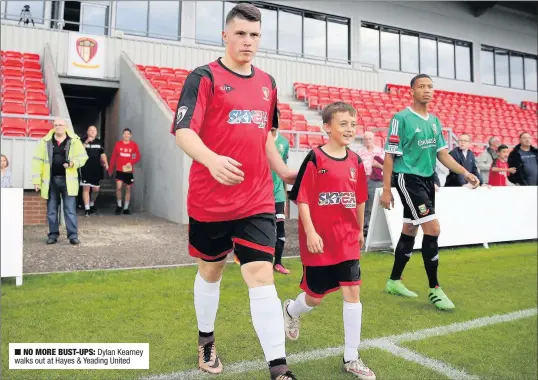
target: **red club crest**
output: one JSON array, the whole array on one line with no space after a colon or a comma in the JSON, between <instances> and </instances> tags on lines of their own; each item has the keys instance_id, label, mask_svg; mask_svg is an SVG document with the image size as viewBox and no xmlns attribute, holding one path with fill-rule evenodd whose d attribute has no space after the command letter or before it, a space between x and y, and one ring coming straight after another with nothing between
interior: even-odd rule
<instances>
[{"instance_id":1,"label":"red club crest","mask_svg":"<svg viewBox=\"0 0 538 380\"><path fill-rule=\"evenodd\" d=\"M86 63L90 62L95 56L98 50L98 42L91 38L86 37L78 38L76 42L77 52L81 59Z\"/></svg>"}]
</instances>

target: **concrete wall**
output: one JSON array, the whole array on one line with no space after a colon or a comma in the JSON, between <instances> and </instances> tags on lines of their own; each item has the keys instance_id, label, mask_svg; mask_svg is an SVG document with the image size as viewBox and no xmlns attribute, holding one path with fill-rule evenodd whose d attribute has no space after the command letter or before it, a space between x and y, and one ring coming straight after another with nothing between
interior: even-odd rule
<instances>
[{"instance_id":1,"label":"concrete wall","mask_svg":"<svg viewBox=\"0 0 538 380\"><path fill-rule=\"evenodd\" d=\"M133 188L133 209L147 211L159 217L178 223L186 223L188 219L186 212L186 198L188 182L188 174L192 161L177 147L174 137L170 134L169 129L173 120L173 114L145 80L138 73L134 65L124 53L120 59L120 70L121 76L119 96L119 126L116 130L116 139L120 139L121 129L128 127L133 131L133 139L138 143L141 153L141 161L135 168L135 184Z\"/></svg>"}]
</instances>

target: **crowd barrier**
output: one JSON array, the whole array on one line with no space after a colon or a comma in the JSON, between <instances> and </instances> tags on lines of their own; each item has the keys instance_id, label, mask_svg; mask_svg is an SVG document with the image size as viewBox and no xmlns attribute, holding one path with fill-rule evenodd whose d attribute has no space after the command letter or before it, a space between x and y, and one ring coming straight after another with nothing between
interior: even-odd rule
<instances>
[{"instance_id":1,"label":"crowd barrier","mask_svg":"<svg viewBox=\"0 0 538 380\"><path fill-rule=\"evenodd\" d=\"M1 248L0 254L1 256L1 277L15 277L17 286L22 285L23 267L23 188L2 188L0 196L1 200L1 228L0 232Z\"/></svg>"},{"instance_id":2,"label":"crowd barrier","mask_svg":"<svg viewBox=\"0 0 538 380\"><path fill-rule=\"evenodd\" d=\"M456 188L441 187L436 194L435 212L441 225L441 233L438 241L439 247L445 247L480 244L516 241L538 239L537 209L538 195L538 186L511 186L509 187L482 187L472 190L464 187ZM366 240L365 250L395 248L401 233L403 222L403 206L397 191L393 187L394 207L388 211L379 205L382 189L377 189L375 196L370 222L369 233ZM421 249L423 233L420 227L415 242L414 249Z\"/></svg>"}]
</instances>

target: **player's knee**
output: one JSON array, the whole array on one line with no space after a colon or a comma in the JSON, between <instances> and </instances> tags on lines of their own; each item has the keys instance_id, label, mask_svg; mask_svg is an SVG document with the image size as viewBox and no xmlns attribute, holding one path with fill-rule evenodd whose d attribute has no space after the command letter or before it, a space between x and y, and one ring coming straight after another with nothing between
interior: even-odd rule
<instances>
[{"instance_id":1,"label":"player's knee","mask_svg":"<svg viewBox=\"0 0 538 380\"><path fill-rule=\"evenodd\" d=\"M201 276L206 282L213 283L219 281L222 277L223 272L226 261L224 260L217 262L206 262L199 259L199 272Z\"/></svg>"},{"instance_id":2,"label":"player's knee","mask_svg":"<svg viewBox=\"0 0 538 380\"><path fill-rule=\"evenodd\" d=\"M425 235L436 236L436 237L440 235L440 225L438 220L432 220L422 225L422 228Z\"/></svg>"},{"instance_id":3,"label":"player's knee","mask_svg":"<svg viewBox=\"0 0 538 380\"><path fill-rule=\"evenodd\" d=\"M406 235L415 237L417 235L418 231L418 226L408 223L405 223L403 224L402 233Z\"/></svg>"},{"instance_id":4,"label":"player's knee","mask_svg":"<svg viewBox=\"0 0 538 380\"><path fill-rule=\"evenodd\" d=\"M272 262L266 261L253 261L241 265L241 271L245 282L249 288L253 288L261 286L270 285L274 284L273 269Z\"/></svg>"},{"instance_id":5,"label":"player's knee","mask_svg":"<svg viewBox=\"0 0 538 380\"><path fill-rule=\"evenodd\" d=\"M320 305L322 302L323 298L319 297L320 298L309 296L311 295L306 294L305 299L306 304L311 307L315 307Z\"/></svg>"},{"instance_id":6,"label":"player's knee","mask_svg":"<svg viewBox=\"0 0 538 380\"><path fill-rule=\"evenodd\" d=\"M360 287L357 285L353 286L343 286L341 287L344 300L345 301L351 303L356 303L360 302Z\"/></svg>"}]
</instances>

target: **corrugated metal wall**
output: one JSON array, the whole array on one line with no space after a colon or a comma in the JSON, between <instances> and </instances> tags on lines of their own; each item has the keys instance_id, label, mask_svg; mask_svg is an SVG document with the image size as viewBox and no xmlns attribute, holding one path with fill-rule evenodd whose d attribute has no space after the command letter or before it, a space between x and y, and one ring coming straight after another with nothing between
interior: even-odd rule
<instances>
[{"instance_id":1,"label":"corrugated metal wall","mask_svg":"<svg viewBox=\"0 0 538 380\"><path fill-rule=\"evenodd\" d=\"M287 95L291 94L293 82L300 82L331 85L372 90L381 90L382 86L379 82L379 76L377 72L328 65L323 63L307 62L293 58L267 55L262 53L255 59L255 65L273 75L282 94ZM219 48L200 46L190 46L165 42L116 38L111 36L107 40L107 51L105 77L113 79L119 79L120 54L123 50L136 64L164 66L191 69L215 59L223 54L223 49ZM68 32L42 29L27 28L3 24L1 28L1 41L2 49L42 53L45 43L50 43L53 57L59 74L66 75L67 71L68 45Z\"/></svg>"}]
</instances>

